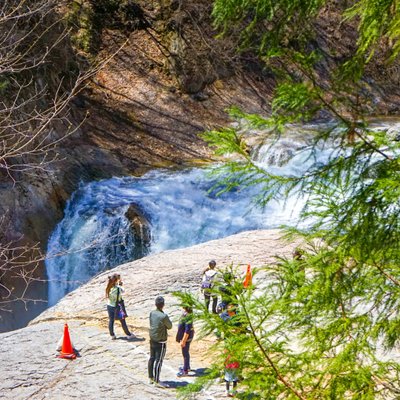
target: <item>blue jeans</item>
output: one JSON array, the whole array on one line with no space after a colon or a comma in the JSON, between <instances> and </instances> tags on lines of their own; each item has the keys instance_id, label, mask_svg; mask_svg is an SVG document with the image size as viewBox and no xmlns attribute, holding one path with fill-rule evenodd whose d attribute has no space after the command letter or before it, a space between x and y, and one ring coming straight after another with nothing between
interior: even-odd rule
<instances>
[{"instance_id":1,"label":"blue jeans","mask_svg":"<svg viewBox=\"0 0 400 400\"><path fill-rule=\"evenodd\" d=\"M116 307L115 307L108 305L107 304L107 308L109 319L109 323L108 328L109 326L109 332L111 336L114 336L114 330L115 310ZM122 328L127 336L130 336L131 334L127 326L125 319L121 319L123 320L120 320Z\"/></svg>"},{"instance_id":2,"label":"blue jeans","mask_svg":"<svg viewBox=\"0 0 400 400\"><path fill-rule=\"evenodd\" d=\"M189 372L190 368L190 356L189 352L191 341L192 340L188 341L187 341L184 347L182 347L182 353L184 361L183 370L185 373Z\"/></svg>"}]
</instances>

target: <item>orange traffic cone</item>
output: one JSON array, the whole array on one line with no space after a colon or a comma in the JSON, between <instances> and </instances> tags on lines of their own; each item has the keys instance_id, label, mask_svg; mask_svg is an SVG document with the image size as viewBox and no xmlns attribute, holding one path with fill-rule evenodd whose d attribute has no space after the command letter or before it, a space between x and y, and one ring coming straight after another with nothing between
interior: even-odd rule
<instances>
[{"instance_id":1,"label":"orange traffic cone","mask_svg":"<svg viewBox=\"0 0 400 400\"><path fill-rule=\"evenodd\" d=\"M243 284L244 288L247 288L252 285L252 274L250 264L248 264L246 273L245 278Z\"/></svg>"},{"instance_id":2,"label":"orange traffic cone","mask_svg":"<svg viewBox=\"0 0 400 400\"><path fill-rule=\"evenodd\" d=\"M60 353L57 357L61 358L72 359L71 360L76 358L76 354L73 348L71 341L67 324L65 324L64 329L62 348Z\"/></svg>"}]
</instances>

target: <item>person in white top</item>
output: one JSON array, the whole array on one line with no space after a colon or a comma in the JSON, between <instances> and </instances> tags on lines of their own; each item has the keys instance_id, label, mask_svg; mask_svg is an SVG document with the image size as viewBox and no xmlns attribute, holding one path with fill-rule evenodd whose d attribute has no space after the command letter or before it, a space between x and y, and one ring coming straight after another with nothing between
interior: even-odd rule
<instances>
[{"instance_id":1,"label":"person in white top","mask_svg":"<svg viewBox=\"0 0 400 400\"><path fill-rule=\"evenodd\" d=\"M204 295L206 308L209 310L209 305L212 297L212 312L216 314L217 312L217 308L218 296L213 290L217 272L216 268L216 264L215 260L211 260L208 267L204 270L202 279L202 283L201 288Z\"/></svg>"}]
</instances>

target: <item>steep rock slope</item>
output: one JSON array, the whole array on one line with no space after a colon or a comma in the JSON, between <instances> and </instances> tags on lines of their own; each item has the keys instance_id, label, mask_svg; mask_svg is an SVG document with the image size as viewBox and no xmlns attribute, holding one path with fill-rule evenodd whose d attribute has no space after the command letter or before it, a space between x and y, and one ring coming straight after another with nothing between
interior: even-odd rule
<instances>
[{"instance_id":1,"label":"steep rock slope","mask_svg":"<svg viewBox=\"0 0 400 400\"><path fill-rule=\"evenodd\" d=\"M245 232L223 239L212 241L185 249L168 251L117 267L113 271L122 274L126 291L124 296L129 315L128 324L140 339L132 342L125 341L118 321L116 327L117 341L111 341L108 333L104 294L107 277L105 272L68 295L55 306L47 310L25 328L12 332L0 334L0 349L2 356L0 390L3 399L69 399L83 397L87 400L128 398L146 400L151 399L160 400L177 398L176 387L192 382L194 378L177 378L176 373L182 362L181 350L174 339L180 311L171 293L177 291L199 292L202 270L210 259L215 259L220 269L232 263L244 272L248 263L257 268L274 261L273 255L289 256L294 246L281 240L279 231L267 230ZM154 299L158 294L166 297L166 310L175 324L169 334L167 353L162 369L161 380L169 382L171 389L159 389L147 383L148 337L148 314L154 307ZM192 367L199 375L207 366L210 355L206 352L214 338L195 339L191 347ZM56 358L56 347L66 322L68 323L72 342L82 356L73 361ZM225 397L223 384L215 384L205 392L199 394L196 399L217 399Z\"/></svg>"}]
</instances>

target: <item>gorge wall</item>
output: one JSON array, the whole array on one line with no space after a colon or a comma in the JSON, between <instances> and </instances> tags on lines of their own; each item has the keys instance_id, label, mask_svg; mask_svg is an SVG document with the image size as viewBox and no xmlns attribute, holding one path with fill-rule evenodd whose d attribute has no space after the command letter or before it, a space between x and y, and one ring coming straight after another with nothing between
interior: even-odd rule
<instances>
[{"instance_id":1,"label":"gorge wall","mask_svg":"<svg viewBox=\"0 0 400 400\"><path fill-rule=\"evenodd\" d=\"M62 215L64 204L80 182L130 174L139 175L152 168L182 166L210 161L210 152L198 135L203 131L229 123L225 109L234 104L251 113L269 113L268 101L274 88L274 77L270 70L264 68L255 55L250 53L235 53L235 39L216 39L211 19L212 0L187 2L177 0L165 1L99 1L95 3L83 0L73 2L61 2L59 13L67 15L75 28L52 63L62 74L69 75L73 63L83 58L88 60L95 55L108 62L91 77L70 104L68 119L77 129L75 133L61 142L57 150L59 159L32 175L22 174L13 180L1 174L0 189L0 212L4 218L2 244L15 239L20 245L29 246L37 244L43 253L46 249L47 238ZM5 286L15 288L10 303L5 303L0 312L0 332L23 326L46 307L47 288L43 261L39 258L34 277L39 279L31 285L28 293L23 293L23 278L4 274L0 281ZM373 112L381 114L393 114L399 111L399 74L396 65L386 69L377 63L370 66L366 78L371 92L376 100ZM328 70L330 65L351 51L355 37L355 31L351 25L339 25L333 6L325 10L320 16L318 46L326 52L333 46L336 50L334 57L328 54L323 68ZM61 122L54 125L55 133L62 136L68 128ZM25 299L33 299L27 303L17 300L23 294ZM51 81L51 73L40 78Z\"/></svg>"}]
</instances>

